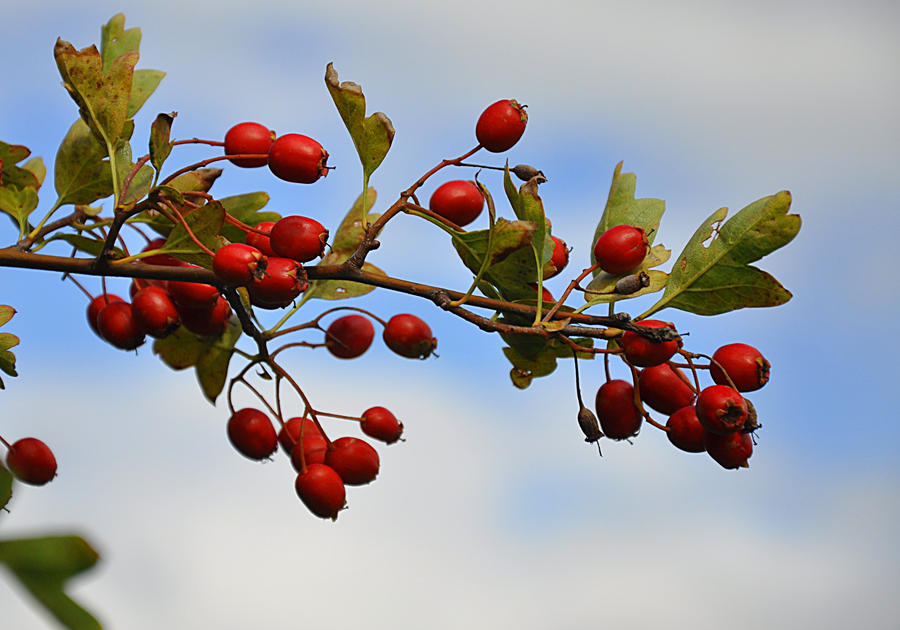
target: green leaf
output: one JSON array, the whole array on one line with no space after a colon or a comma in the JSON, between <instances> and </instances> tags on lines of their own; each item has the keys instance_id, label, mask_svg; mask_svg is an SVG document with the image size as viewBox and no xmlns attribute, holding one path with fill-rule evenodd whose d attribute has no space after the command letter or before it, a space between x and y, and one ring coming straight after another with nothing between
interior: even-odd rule
<instances>
[{"instance_id":1,"label":"green leaf","mask_svg":"<svg viewBox=\"0 0 900 630\"><path fill-rule=\"evenodd\" d=\"M126 30L124 27L126 19L124 14L120 13L113 16L106 25L101 26L101 36L100 51L104 71L108 70L116 59L128 53L138 53L141 40L141 32L139 28L131 28Z\"/></svg>"},{"instance_id":2,"label":"green leaf","mask_svg":"<svg viewBox=\"0 0 900 630\"><path fill-rule=\"evenodd\" d=\"M222 173L222 169L209 168L199 169L182 174L168 182L167 185L182 192L191 191L208 192L216 180Z\"/></svg>"},{"instance_id":3,"label":"green leaf","mask_svg":"<svg viewBox=\"0 0 900 630\"><path fill-rule=\"evenodd\" d=\"M513 383L518 389L526 389L531 383L533 378L546 376L555 371L557 364L556 357L548 353L542 353L532 358L524 357L514 349L510 347L503 347L504 354L513 366L510 372L510 376Z\"/></svg>"},{"instance_id":4,"label":"green leaf","mask_svg":"<svg viewBox=\"0 0 900 630\"><path fill-rule=\"evenodd\" d=\"M14 218L19 226L21 231L25 231L28 226L28 216L34 211L38 204L38 194L35 188L29 187L22 189L11 186L0 186L0 210L8 214Z\"/></svg>"},{"instance_id":5,"label":"green leaf","mask_svg":"<svg viewBox=\"0 0 900 630\"><path fill-rule=\"evenodd\" d=\"M59 199L57 204L89 205L97 200L111 196L114 192L108 162L104 161L107 149L94 137L84 120L78 119L70 128L57 151L54 170L54 184Z\"/></svg>"},{"instance_id":6,"label":"green leaf","mask_svg":"<svg viewBox=\"0 0 900 630\"><path fill-rule=\"evenodd\" d=\"M272 211L260 212L262 208L266 206L270 198L266 192L253 192L219 199L228 214L247 225L254 227L265 221L277 222L281 218L280 214ZM230 242L246 242L246 232L227 223L222 227L221 234Z\"/></svg>"},{"instance_id":7,"label":"green leaf","mask_svg":"<svg viewBox=\"0 0 900 630\"><path fill-rule=\"evenodd\" d=\"M121 136L127 119L127 108L131 92L134 67L138 60L138 52L127 52L105 64L95 45L78 51L70 43L58 39L54 48L54 55L64 86L79 107L79 113L97 139L106 147L113 148Z\"/></svg>"},{"instance_id":8,"label":"green leaf","mask_svg":"<svg viewBox=\"0 0 900 630\"><path fill-rule=\"evenodd\" d=\"M615 168L606 206L594 234L592 243L596 242L600 235L609 229L618 225L630 225L642 228L647 236L648 242L652 243L657 233L660 221L665 209L665 202L659 199L651 198L635 199L636 181L635 173L621 173L623 163L619 162ZM591 263L596 262L591 248Z\"/></svg>"},{"instance_id":9,"label":"green leaf","mask_svg":"<svg viewBox=\"0 0 900 630\"><path fill-rule=\"evenodd\" d=\"M572 358L573 354L571 347L567 344L557 339L546 340L537 336L527 335L503 335L504 341L511 342L510 347L504 347L503 352L513 366L510 372L511 379L516 388L525 389L530 385L533 379L551 374L556 368L558 359ZM593 339L587 338L575 338L573 342L584 347L593 347ZM595 354L587 352L578 352L579 359L593 360Z\"/></svg>"},{"instance_id":10,"label":"green leaf","mask_svg":"<svg viewBox=\"0 0 900 630\"><path fill-rule=\"evenodd\" d=\"M16 310L12 307L8 305L0 305L0 326L2 326L9 322L14 315L16 314Z\"/></svg>"},{"instance_id":11,"label":"green leaf","mask_svg":"<svg viewBox=\"0 0 900 630\"><path fill-rule=\"evenodd\" d=\"M126 114L129 118L134 116L140 109L156 89L167 73L157 70L146 69L134 70L132 85L132 89L126 110Z\"/></svg>"},{"instance_id":12,"label":"green leaf","mask_svg":"<svg viewBox=\"0 0 900 630\"><path fill-rule=\"evenodd\" d=\"M801 218L795 214L788 214L791 202L790 192L784 191L765 197L747 206L722 225L728 211L725 207L713 213L697 230L676 260L663 295L641 318L668 306L701 315L714 315L746 307L761 307L774 306L787 302L792 295L772 276L749 264L790 242L801 228Z\"/></svg>"},{"instance_id":13,"label":"green leaf","mask_svg":"<svg viewBox=\"0 0 900 630\"><path fill-rule=\"evenodd\" d=\"M0 509L3 509L8 503L12 496L13 475L0 461Z\"/></svg>"},{"instance_id":14,"label":"green leaf","mask_svg":"<svg viewBox=\"0 0 900 630\"><path fill-rule=\"evenodd\" d=\"M151 127L151 131L149 143L149 151L153 167L159 172L170 153L173 145L170 139L171 126L176 115L174 112L170 114L162 113L158 114Z\"/></svg>"},{"instance_id":15,"label":"green leaf","mask_svg":"<svg viewBox=\"0 0 900 630\"><path fill-rule=\"evenodd\" d=\"M57 536L41 538L0 541L0 563L6 564L13 574L50 613L65 627L77 630L100 629L100 624L96 619L67 595L64 588L69 578L92 567L98 559L98 554L85 540L77 536Z\"/></svg>"},{"instance_id":16,"label":"green leaf","mask_svg":"<svg viewBox=\"0 0 900 630\"><path fill-rule=\"evenodd\" d=\"M61 240L73 246L78 250L89 254L94 257L99 256L103 249L104 241L73 233L59 233L50 237L46 242ZM117 247L113 247L114 258L120 258L124 257L124 252Z\"/></svg>"},{"instance_id":17,"label":"green leaf","mask_svg":"<svg viewBox=\"0 0 900 630\"><path fill-rule=\"evenodd\" d=\"M332 236L332 253L337 252L346 256L340 262L349 258L363 241L365 234L362 223L363 197L361 193ZM365 208L372 208L377 198L376 189L368 188ZM367 216L367 224L373 224L381 215L369 212Z\"/></svg>"},{"instance_id":18,"label":"green leaf","mask_svg":"<svg viewBox=\"0 0 900 630\"><path fill-rule=\"evenodd\" d=\"M216 399L223 389L226 381L229 363L234 351L233 349L242 332L238 317L232 316L226 331L210 345L207 350L199 359L196 365L197 377L205 396L211 404L215 404Z\"/></svg>"},{"instance_id":19,"label":"green leaf","mask_svg":"<svg viewBox=\"0 0 900 630\"><path fill-rule=\"evenodd\" d=\"M218 236L224 222L225 209L220 201L212 201L184 216L184 218L194 236L207 247L215 252L222 244ZM202 250L194 241L183 224L179 223L170 231L166 244L161 248L183 260L209 268L213 265L211 257Z\"/></svg>"},{"instance_id":20,"label":"green leaf","mask_svg":"<svg viewBox=\"0 0 900 630\"><path fill-rule=\"evenodd\" d=\"M0 141L0 186L10 186L22 189L30 187L36 189L40 188L41 183L36 173L31 170L16 165L30 155L29 149L20 145L10 145Z\"/></svg>"},{"instance_id":21,"label":"green leaf","mask_svg":"<svg viewBox=\"0 0 900 630\"><path fill-rule=\"evenodd\" d=\"M35 187L39 190L45 179L47 173L47 169L41 157L34 157L24 164L22 166L23 169L32 173L36 179L39 186Z\"/></svg>"},{"instance_id":22,"label":"green leaf","mask_svg":"<svg viewBox=\"0 0 900 630\"><path fill-rule=\"evenodd\" d=\"M166 365L175 370L180 370L195 366L208 348L208 343L183 327L179 327L175 332L164 338L155 340L153 344L153 351Z\"/></svg>"},{"instance_id":23,"label":"green leaf","mask_svg":"<svg viewBox=\"0 0 900 630\"><path fill-rule=\"evenodd\" d=\"M333 64L329 63L326 69L325 82L344 123L350 134L358 153L366 179L376 170L385 157L391 145L395 131L389 118L382 111L365 118L366 105L365 98L359 85L351 82L339 82L337 72L333 69Z\"/></svg>"},{"instance_id":24,"label":"green leaf","mask_svg":"<svg viewBox=\"0 0 900 630\"><path fill-rule=\"evenodd\" d=\"M153 175L153 169L149 166L143 164L133 178L125 195L120 201L120 205L127 206L141 200L149 191L152 185ZM123 183L136 164L132 160L132 149L129 141L124 136L117 142L116 153L116 164L119 182ZM128 125L133 131L133 121L128 121ZM126 134L130 138L131 132Z\"/></svg>"}]
</instances>

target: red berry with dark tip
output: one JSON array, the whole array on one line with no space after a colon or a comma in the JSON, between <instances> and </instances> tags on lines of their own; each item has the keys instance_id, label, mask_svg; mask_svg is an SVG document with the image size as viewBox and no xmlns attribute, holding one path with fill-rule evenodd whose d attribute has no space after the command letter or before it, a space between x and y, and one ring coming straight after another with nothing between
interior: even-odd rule
<instances>
[{"instance_id":1,"label":"red berry with dark tip","mask_svg":"<svg viewBox=\"0 0 900 630\"><path fill-rule=\"evenodd\" d=\"M641 370L638 380L638 385L642 402L659 412L668 415L672 414L682 408L693 404L695 395L682 371L672 367L667 362Z\"/></svg>"},{"instance_id":2,"label":"red berry with dark tip","mask_svg":"<svg viewBox=\"0 0 900 630\"><path fill-rule=\"evenodd\" d=\"M278 438L281 445L285 452L290 455L299 440L300 433L302 428L304 437L311 435L322 435L314 421L310 418L294 417L285 422L278 434Z\"/></svg>"},{"instance_id":3,"label":"red berry with dark tip","mask_svg":"<svg viewBox=\"0 0 900 630\"><path fill-rule=\"evenodd\" d=\"M412 314L399 314L392 317L388 322L383 333L383 339L388 347L397 354L409 358L416 358L423 359L428 357L436 347L437 341L433 336L430 328L423 320Z\"/></svg>"},{"instance_id":4,"label":"red berry with dark tip","mask_svg":"<svg viewBox=\"0 0 900 630\"><path fill-rule=\"evenodd\" d=\"M99 336L115 347L124 350L134 350L145 342L145 333L138 325L134 318L131 303L121 301L108 304L100 311L97 317L97 327Z\"/></svg>"},{"instance_id":5,"label":"red berry with dark tip","mask_svg":"<svg viewBox=\"0 0 900 630\"><path fill-rule=\"evenodd\" d=\"M315 515L324 518L336 519L339 511L344 507L346 492L344 484L337 472L326 464L313 464L308 466L306 472L299 473L295 481L295 489L299 497L306 507Z\"/></svg>"},{"instance_id":6,"label":"red berry with dark tip","mask_svg":"<svg viewBox=\"0 0 900 630\"><path fill-rule=\"evenodd\" d=\"M749 468L748 459L752 456L753 446L751 435L747 433L737 432L721 435L706 431L704 435L704 441L705 449L714 460L726 469Z\"/></svg>"},{"instance_id":7,"label":"red berry with dark tip","mask_svg":"<svg viewBox=\"0 0 900 630\"><path fill-rule=\"evenodd\" d=\"M297 261L287 258L275 256L268 258L266 271L263 277L256 280L247 286L252 304L265 309L275 309L284 307L290 304L308 285L305 274Z\"/></svg>"},{"instance_id":8,"label":"red berry with dark tip","mask_svg":"<svg viewBox=\"0 0 900 630\"><path fill-rule=\"evenodd\" d=\"M245 408L234 412L227 424L227 434L232 445L243 455L254 460L263 460L272 455L277 448L278 441L276 432L270 420L262 411L252 408Z\"/></svg>"},{"instance_id":9,"label":"red berry with dark tip","mask_svg":"<svg viewBox=\"0 0 900 630\"><path fill-rule=\"evenodd\" d=\"M326 452L325 463L337 472L346 485L362 485L367 484L374 480L378 473L380 464L378 454L372 446L363 440L352 437L342 437L332 442L332 448Z\"/></svg>"},{"instance_id":10,"label":"red berry with dark tip","mask_svg":"<svg viewBox=\"0 0 900 630\"><path fill-rule=\"evenodd\" d=\"M642 228L628 225L617 225L602 233L594 245L594 257L600 268L610 274L625 274L639 266L646 256L649 249L649 243L645 233Z\"/></svg>"},{"instance_id":11,"label":"red berry with dark tip","mask_svg":"<svg viewBox=\"0 0 900 630\"><path fill-rule=\"evenodd\" d=\"M57 463L54 455L50 448L42 441L32 437L27 437L14 442L9 448L6 459L7 466L17 480L33 485L44 485L55 477L57 469Z\"/></svg>"},{"instance_id":12,"label":"red berry with dark tip","mask_svg":"<svg viewBox=\"0 0 900 630\"><path fill-rule=\"evenodd\" d=\"M514 146L524 133L528 118L525 108L515 100L504 99L496 102L486 108L480 116L476 124L475 135L480 145L490 152L505 152Z\"/></svg>"},{"instance_id":13,"label":"red berry with dark tip","mask_svg":"<svg viewBox=\"0 0 900 630\"><path fill-rule=\"evenodd\" d=\"M314 219L303 216L294 215L283 218L276 222L270 232L270 245L277 255L295 260L302 263L308 262L323 255L326 246L329 233L327 229Z\"/></svg>"},{"instance_id":14,"label":"red berry with dark tip","mask_svg":"<svg viewBox=\"0 0 900 630\"><path fill-rule=\"evenodd\" d=\"M680 338L669 341L654 341L634 331L626 331L623 335L620 342L626 359L633 365L639 367L651 367L668 361L678 350L681 346ZM669 328L675 331L674 324L656 320L642 320L634 323L647 328Z\"/></svg>"},{"instance_id":15,"label":"red berry with dark tip","mask_svg":"<svg viewBox=\"0 0 900 630\"><path fill-rule=\"evenodd\" d=\"M232 314L232 310L226 298L220 295L215 304L211 307L195 309L189 308L179 308L182 324L188 330L198 335L208 337L218 337L224 333Z\"/></svg>"},{"instance_id":16,"label":"red berry with dark tip","mask_svg":"<svg viewBox=\"0 0 900 630\"><path fill-rule=\"evenodd\" d=\"M313 464L321 464L325 462L327 451L327 442L323 436L319 433L311 433L304 436L301 442L295 445L291 452L291 461L292 465L297 472L301 472L304 461L307 466Z\"/></svg>"},{"instance_id":17,"label":"red berry with dark tip","mask_svg":"<svg viewBox=\"0 0 900 630\"><path fill-rule=\"evenodd\" d=\"M721 369L722 367L734 383L738 391L744 392L755 391L765 385L769 381L770 364L754 346L741 343L733 343L721 347L713 354L710 369L711 378L719 385L731 385Z\"/></svg>"},{"instance_id":18,"label":"red berry with dark tip","mask_svg":"<svg viewBox=\"0 0 900 630\"><path fill-rule=\"evenodd\" d=\"M265 270L267 259L257 248L243 243L230 243L216 251L213 261L213 269L217 276L230 285L243 286L262 276Z\"/></svg>"},{"instance_id":19,"label":"red berry with dark tip","mask_svg":"<svg viewBox=\"0 0 900 630\"><path fill-rule=\"evenodd\" d=\"M89 304L87 311L87 317L89 325L96 334L100 336L99 330L97 328L97 318L101 310L108 304L112 302L121 302L124 300L117 295L105 293L94 297Z\"/></svg>"},{"instance_id":20,"label":"red berry with dark tip","mask_svg":"<svg viewBox=\"0 0 900 630\"><path fill-rule=\"evenodd\" d=\"M543 279L551 278L557 275L567 266L569 258L569 250L565 242L560 238L550 235L554 245L554 249L550 260L548 264L544 266L544 270Z\"/></svg>"},{"instance_id":21,"label":"red berry with dark tip","mask_svg":"<svg viewBox=\"0 0 900 630\"><path fill-rule=\"evenodd\" d=\"M136 293L132 302L133 317L139 328L149 335L155 338L164 338L177 329L180 324L179 312L166 291L158 286L147 286Z\"/></svg>"},{"instance_id":22,"label":"red berry with dark tip","mask_svg":"<svg viewBox=\"0 0 900 630\"><path fill-rule=\"evenodd\" d=\"M704 438L705 432L697 417L694 405L689 405L678 410L671 415L666 423L667 430L666 434L670 442L679 449L688 452L705 452Z\"/></svg>"},{"instance_id":23,"label":"red berry with dark tip","mask_svg":"<svg viewBox=\"0 0 900 630\"><path fill-rule=\"evenodd\" d=\"M461 227L471 223L481 214L484 204L484 197L475 182L463 180L455 180L444 183L435 190L429 201L429 209L437 214Z\"/></svg>"},{"instance_id":24,"label":"red berry with dark tip","mask_svg":"<svg viewBox=\"0 0 900 630\"><path fill-rule=\"evenodd\" d=\"M700 391L695 405L698 419L708 432L719 434L733 433L743 428L748 417L748 407L742 396L733 388L723 385L712 385Z\"/></svg>"},{"instance_id":25,"label":"red berry with dark tip","mask_svg":"<svg viewBox=\"0 0 900 630\"><path fill-rule=\"evenodd\" d=\"M275 132L258 123L252 122L244 122L234 126L226 132L224 140L224 155L253 154L260 154L260 157L228 158L232 163L240 167L249 168L265 166L268 162L268 156L269 150L276 137Z\"/></svg>"},{"instance_id":26,"label":"red berry with dark tip","mask_svg":"<svg viewBox=\"0 0 900 630\"><path fill-rule=\"evenodd\" d=\"M383 407L377 406L368 409L363 412L360 426L363 432L369 436L389 444L391 444L399 440L403 432L403 424L398 421L392 412Z\"/></svg>"},{"instance_id":27,"label":"red berry with dark tip","mask_svg":"<svg viewBox=\"0 0 900 630\"><path fill-rule=\"evenodd\" d=\"M246 244L256 248L263 254L268 257L277 255L271 247L269 235L275 223L270 221L264 221L255 226L255 229L265 233L265 235L257 232L248 232L245 240Z\"/></svg>"},{"instance_id":28,"label":"red berry with dark tip","mask_svg":"<svg viewBox=\"0 0 900 630\"><path fill-rule=\"evenodd\" d=\"M603 434L612 439L619 440L629 438L637 434L641 426L643 417L635 403L633 384L620 379L614 379L603 384L598 390L595 401L596 414Z\"/></svg>"},{"instance_id":29,"label":"red berry with dark tip","mask_svg":"<svg viewBox=\"0 0 900 630\"><path fill-rule=\"evenodd\" d=\"M277 138L272 144L268 153L268 165L273 174L286 181L297 183L313 183L328 173L327 163L328 153L317 141L304 135L292 133Z\"/></svg>"},{"instance_id":30,"label":"red berry with dark tip","mask_svg":"<svg viewBox=\"0 0 900 630\"><path fill-rule=\"evenodd\" d=\"M337 319L329 325L325 337L325 346L331 354L339 358L348 359L359 357L369 348L374 338L375 330L373 325L369 319L361 315L351 314Z\"/></svg>"}]
</instances>

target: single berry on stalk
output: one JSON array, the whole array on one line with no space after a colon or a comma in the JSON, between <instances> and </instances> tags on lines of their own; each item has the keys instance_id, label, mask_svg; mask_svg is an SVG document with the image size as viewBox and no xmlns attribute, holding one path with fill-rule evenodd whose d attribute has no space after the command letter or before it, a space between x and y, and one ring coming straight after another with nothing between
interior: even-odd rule
<instances>
[{"instance_id":1,"label":"single berry on stalk","mask_svg":"<svg viewBox=\"0 0 900 630\"><path fill-rule=\"evenodd\" d=\"M391 444L399 440L403 432L403 424L397 420L393 413L383 407L378 406L367 409L363 412L360 427L364 433L387 444Z\"/></svg>"},{"instance_id":2,"label":"single berry on stalk","mask_svg":"<svg viewBox=\"0 0 900 630\"><path fill-rule=\"evenodd\" d=\"M725 373L731 378L738 391L745 392L758 390L768 382L770 371L770 364L754 346L741 343L733 343L721 347L713 354L710 369L711 376L715 383L722 385L731 385Z\"/></svg>"},{"instance_id":3,"label":"single berry on stalk","mask_svg":"<svg viewBox=\"0 0 900 630\"><path fill-rule=\"evenodd\" d=\"M603 384L598 390L595 401L596 413L603 434L611 439L618 440L626 439L635 436L639 431L642 423L643 417L635 402L633 384L620 379L614 379Z\"/></svg>"},{"instance_id":4,"label":"single berry on stalk","mask_svg":"<svg viewBox=\"0 0 900 630\"><path fill-rule=\"evenodd\" d=\"M606 230L597 240L593 249L595 260L600 268L610 274L625 274L639 266L646 256L650 245L642 228L628 225L619 225Z\"/></svg>"},{"instance_id":5,"label":"single berry on stalk","mask_svg":"<svg viewBox=\"0 0 900 630\"><path fill-rule=\"evenodd\" d=\"M438 187L431 196L429 202L429 209L437 214L461 227L465 226L473 222L482 212L484 204L484 197L475 182L463 180L453 180L445 183Z\"/></svg>"},{"instance_id":6,"label":"single berry on stalk","mask_svg":"<svg viewBox=\"0 0 900 630\"><path fill-rule=\"evenodd\" d=\"M368 484L376 478L380 464L378 454L372 446L363 440L352 437L340 437L332 443L332 448L327 451L325 457L325 463L336 471L346 485L361 485Z\"/></svg>"},{"instance_id":7,"label":"single berry on stalk","mask_svg":"<svg viewBox=\"0 0 900 630\"><path fill-rule=\"evenodd\" d=\"M302 263L308 262L323 255L329 234L327 229L314 219L304 216L294 215L285 217L276 222L272 228L269 235L271 248L275 251L278 256L292 259Z\"/></svg>"},{"instance_id":8,"label":"single berry on stalk","mask_svg":"<svg viewBox=\"0 0 900 630\"><path fill-rule=\"evenodd\" d=\"M328 170L327 163L328 153L317 141L304 135L292 133L277 138L272 144L268 153L268 165L273 174L286 181L297 183L313 183L321 177L327 176Z\"/></svg>"},{"instance_id":9,"label":"single berry on stalk","mask_svg":"<svg viewBox=\"0 0 900 630\"><path fill-rule=\"evenodd\" d=\"M258 123L252 122L244 122L234 126L226 132L224 140L224 155L253 154L259 154L259 157L229 158L231 162L237 166L246 168L261 167L267 164L269 151L276 137L275 132Z\"/></svg>"},{"instance_id":10,"label":"single berry on stalk","mask_svg":"<svg viewBox=\"0 0 900 630\"><path fill-rule=\"evenodd\" d=\"M749 412L746 402L738 392L729 386L721 385L710 385L699 392L695 406L698 419L706 430L711 433L722 434L732 433L741 430L745 425Z\"/></svg>"},{"instance_id":11,"label":"single berry on stalk","mask_svg":"<svg viewBox=\"0 0 900 630\"><path fill-rule=\"evenodd\" d=\"M431 329L423 320L412 314L399 314L392 317L388 322L383 333L383 339L388 348L403 357L425 359L433 352L437 344L437 340L433 337Z\"/></svg>"},{"instance_id":12,"label":"single berry on stalk","mask_svg":"<svg viewBox=\"0 0 900 630\"><path fill-rule=\"evenodd\" d=\"M230 243L217 250L213 259L213 269L217 276L229 284L235 286L245 286L254 280L263 276L268 259L256 248L245 243Z\"/></svg>"},{"instance_id":13,"label":"single berry on stalk","mask_svg":"<svg viewBox=\"0 0 900 630\"><path fill-rule=\"evenodd\" d=\"M227 432L230 442L238 451L249 459L262 460L272 455L277 448L277 435L271 421L262 411L252 408L245 408L234 412L227 424Z\"/></svg>"},{"instance_id":14,"label":"single berry on stalk","mask_svg":"<svg viewBox=\"0 0 900 630\"><path fill-rule=\"evenodd\" d=\"M351 314L336 319L328 327L325 336L325 345L329 352L336 357L344 359L349 359L361 356L370 346L374 338L375 330L370 320L364 316L357 314Z\"/></svg>"},{"instance_id":15,"label":"single berry on stalk","mask_svg":"<svg viewBox=\"0 0 900 630\"><path fill-rule=\"evenodd\" d=\"M486 108L480 116L476 124L475 134L480 145L489 151L497 153L507 151L515 145L524 133L528 118L524 105L520 105L516 100L505 99L496 102Z\"/></svg>"},{"instance_id":16,"label":"single berry on stalk","mask_svg":"<svg viewBox=\"0 0 900 630\"><path fill-rule=\"evenodd\" d=\"M57 464L54 454L46 444L37 438L27 437L19 440L10 445L6 459L7 466L16 479L25 483L38 486L46 484L56 476Z\"/></svg>"},{"instance_id":17,"label":"single berry on stalk","mask_svg":"<svg viewBox=\"0 0 900 630\"><path fill-rule=\"evenodd\" d=\"M324 464L312 464L307 466L307 470L298 474L295 481L295 489L297 494L306 507L316 516L336 520L339 511L344 507L346 493L344 482L335 470Z\"/></svg>"}]
</instances>

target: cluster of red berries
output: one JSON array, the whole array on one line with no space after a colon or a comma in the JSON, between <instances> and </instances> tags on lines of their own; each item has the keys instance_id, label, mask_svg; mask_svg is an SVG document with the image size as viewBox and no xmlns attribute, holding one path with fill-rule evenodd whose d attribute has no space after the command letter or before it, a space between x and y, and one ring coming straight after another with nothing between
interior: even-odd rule
<instances>
[{"instance_id":1,"label":"cluster of red berries","mask_svg":"<svg viewBox=\"0 0 900 630\"><path fill-rule=\"evenodd\" d=\"M745 468L753 449L752 433L759 427L753 405L740 393L758 390L769 380L770 364L755 347L741 343L733 343L720 347L712 356L708 368L714 384L701 389L696 376L697 367L690 362L680 367L671 361L677 352L689 358L694 355L681 351L681 338L658 342L633 331L626 331L618 341L624 361L633 369L633 382L611 378L598 389L595 403L600 429L605 436L615 440L629 439L637 434L647 413L642 405L669 416L665 428L669 441L679 449L689 452L706 452L724 468ZM647 235L641 227L619 224L604 232L595 243L593 253L598 267L610 274L630 274L640 267L649 251ZM643 320L636 322L645 327L676 330L672 323L655 320ZM681 367L690 367L694 375L694 383L682 372Z\"/></svg>"},{"instance_id":2,"label":"cluster of red berries","mask_svg":"<svg viewBox=\"0 0 900 630\"><path fill-rule=\"evenodd\" d=\"M44 442L36 438L28 437L19 440L8 446L6 461L7 466L16 479L25 483L38 486L46 484L56 476L57 464L54 454Z\"/></svg>"},{"instance_id":3,"label":"cluster of red berries","mask_svg":"<svg viewBox=\"0 0 900 630\"><path fill-rule=\"evenodd\" d=\"M339 511L345 507L347 486L365 485L373 481L379 472L380 460L377 451L367 441L355 437L345 436L332 441L326 436L318 422L310 418L296 417L284 422L278 432L267 415L256 408L245 408L234 412L227 424L227 434L233 446L243 455L254 460L267 460L277 451L279 442L296 472L295 491L306 507L314 514L323 518L336 519ZM403 426L389 410L377 406L367 409L358 419L361 430L368 436L388 444L397 443L403 432Z\"/></svg>"},{"instance_id":4,"label":"cluster of red berries","mask_svg":"<svg viewBox=\"0 0 900 630\"><path fill-rule=\"evenodd\" d=\"M304 135L292 133L277 137L274 131L261 124L253 122L244 122L234 126L226 133L224 141L224 150L230 161L239 167L250 168L260 167L268 165L272 173L283 180L296 183L312 183L327 175L329 167L327 165L328 153L316 140Z\"/></svg>"},{"instance_id":5,"label":"cluster of red berries","mask_svg":"<svg viewBox=\"0 0 900 630\"><path fill-rule=\"evenodd\" d=\"M430 328L421 318L411 314L397 314L386 322L382 337L389 349L403 357L424 359L431 355L437 344ZM347 359L357 358L367 351L374 339L375 329L367 317L357 314L352 314L338 318L331 323L325 332L325 346L331 354L338 358Z\"/></svg>"}]
</instances>

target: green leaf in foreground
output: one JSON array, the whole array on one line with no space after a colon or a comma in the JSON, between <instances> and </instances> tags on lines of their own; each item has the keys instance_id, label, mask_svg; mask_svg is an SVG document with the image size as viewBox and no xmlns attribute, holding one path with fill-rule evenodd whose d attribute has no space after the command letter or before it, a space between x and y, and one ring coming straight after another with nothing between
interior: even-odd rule
<instances>
[{"instance_id":1,"label":"green leaf in foreground","mask_svg":"<svg viewBox=\"0 0 900 630\"><path fill-rule=\"evenodd\" d=\"M702 315L713 315L747 307L765 307L783 304L791 298L791 294L774 277L750 264L791 241L801 228L801 218L795 214L788 214L792 197L788 191L763 198L747 206L722 225L727 213L727 208L718 209L699 227L676 260L663 295L640 319L667 307L671 307Z\"/></svg>"},{"instance_id":2,"label":"green leaf in foreground","mask_svg":"<svg viewBox=\"0 0 900 630\"><path fill-rule=\"evenodd\" d=\"M331 62L326 67L325 82L344 123L350 134L358 153L366 180L378 168L390 148L395 132L390 120L383 112L377 112L368 117L365 116L366 102L361 87L354 82L339 82L337 73Z\"/></svg>"},{"instance_id":3,"label":"green leaf in foreground","mask_svg":"<svg viewBox=\"0 0 900 630\"><path fill-rule=\"evenodd\" d=\"M0 461L0 509L3 509L8 503L12 496L12 491L13 477L10 471Z\"/></svg>"},{"instance_id":4,"label":"green leaf in foreground","mask_svg":"<svg viewBox=\"0 0 900 630\"><path fill-rule=\"evenodd\" d=\"M5 564L26 588L64 627L76 630L92 630L101 628L100 622L68 596L64 589L69 579L93 566L99 557L97 553L83 538L76 536L55 536L41 538L0 541L0 564Z\"/></svg>"}]
</instances>

